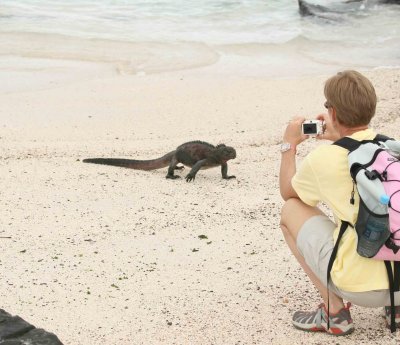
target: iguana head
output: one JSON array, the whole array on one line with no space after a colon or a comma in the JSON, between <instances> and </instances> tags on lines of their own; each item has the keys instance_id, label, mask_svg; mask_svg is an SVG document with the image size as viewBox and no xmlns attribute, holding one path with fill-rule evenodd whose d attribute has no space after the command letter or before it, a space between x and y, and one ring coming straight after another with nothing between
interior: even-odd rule
<instances>
[{"instance_id":1,"label":"iguana head","mask_svg":"<svg viewBox=\"0 0 400 345\"><path fill-rule=\"evenodd\" d=\"M229 146L227 146L224 144L220 144L216 146L216 151L221 160L227 161L228 160L236 158L236 152L234 148Z\"/></svg>"}]
</instances>

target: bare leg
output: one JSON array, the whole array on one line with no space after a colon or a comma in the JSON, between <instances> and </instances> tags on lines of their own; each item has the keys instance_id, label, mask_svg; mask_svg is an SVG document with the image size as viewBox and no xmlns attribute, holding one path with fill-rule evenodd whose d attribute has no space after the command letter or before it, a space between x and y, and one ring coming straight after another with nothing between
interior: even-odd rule
<instances>
[{"instance_id":1,"label":"bare leg","mask_svg":"<svg viewBox=\"0 0 400 345\"><path fill-rule=\"evenodd\" d=\"M323 215L322 211L315 207L312 207L305 204L299 199L292 198L292 199L287 200L282 210L281 219L281 228L288 246L298 261L305 272L318 290L326 306L328 305L327 290L325 286L309 267L305 261L304 257L300 253L297 247L297 236L303 224L310 218L317 215ZM338 296L330 291L329 294L330 311L334 314L344 307L343 300Z\"/></svg>"}]
</instances>

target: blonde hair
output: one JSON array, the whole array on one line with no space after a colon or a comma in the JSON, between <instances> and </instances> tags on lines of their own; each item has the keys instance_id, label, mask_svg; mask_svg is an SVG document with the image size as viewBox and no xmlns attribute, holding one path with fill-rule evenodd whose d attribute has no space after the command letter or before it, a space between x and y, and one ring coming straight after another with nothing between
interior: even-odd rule
<instances>
[{"instance_id":1,"label":"blonde hair","mask_svg":"<svg viewBox=\"0 0 400 345\"><path fill-rule=\"evenodd\" d=\"M352 70L347 70L339 73L325 81L324 93L328 103L336 110L337 119L341 125L351 128L364 125L368 125L375 114L377 99L374 87L370 81L359 72Z\"/></svg>"}]
</instances>

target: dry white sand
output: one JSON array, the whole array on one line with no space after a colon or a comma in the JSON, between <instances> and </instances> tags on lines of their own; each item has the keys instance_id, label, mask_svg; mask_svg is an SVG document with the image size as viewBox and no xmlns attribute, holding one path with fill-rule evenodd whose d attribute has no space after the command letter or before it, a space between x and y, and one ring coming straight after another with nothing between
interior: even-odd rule
<instances>
[{"instance_id":1,"label":"dry white sand","mask_svg":"<svg viewBox=\"0 0 400 345\"><path fill-rule=\"evenodd\" d=\"M285 245L279 226L281 201L278 189L279 143L285 123L293 116L302 115L312 118L324 110L323 83L327 76L285 80L272 80L188 71L146 76L121 76L104 73L95 66L87 78L85 66L76 68L59 63L53 70L27 69L19 74L9 66L1 70L3 80L9 80L8 88L3 84L0 96L0 184L1 206L0 307L58 335L64 344L78 345L107 344L319 344L336 342L342 344L397 344L400 334L393 335L385 328L381 310L352 307L352 313L356 327L355 333L338 341L324 334L309 334L293 329L290 316L298 309L313 309L320 301L315 290ZM194 182L165 180L166 168L150 172L81 163L82 158L99 157L156 158L189 140L203 140L213 144L224 143L237 149L237 158L229 163L229 173L237 176L236 180L222 180L219 168L199 172ZM374 126L381 133L399 137L400 95L400 70L377 70L364 73L373 81L380 99ZM299 159L320 142L310 141L300 148ZM76 75L67 74L70 68Z\"/></svg>"}]
</instances>

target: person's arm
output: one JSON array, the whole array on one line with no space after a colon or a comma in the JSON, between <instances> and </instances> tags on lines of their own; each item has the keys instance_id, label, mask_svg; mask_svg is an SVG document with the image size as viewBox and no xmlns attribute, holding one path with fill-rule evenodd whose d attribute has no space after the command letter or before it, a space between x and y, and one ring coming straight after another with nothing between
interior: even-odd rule
<instances>
[{"instance_id":1,"label":"person's arm","mask_svg":"<svg viewBox=\"0 0 400 345\"><path fill-rule=\"evenodd\" d=\"M302 117L297 117L292 120L288 125L285 131L283 138L283 142L290 144L290 149L282 153L279 178L280 192L282 197L285 201L291 198L297 198L299 197L293 187L291 182L293 177L296 173L296 151L297 145L304 141L308 137L301 134L301 124L306 120Z\"/></svg>"},{"instance_id":2,"label":"person's arm","mask_svg":"<svg viewBox=\"0 0 400 345\"><path fill-rule=\"evenodd\" d=\"M285 201L292 197L298 198L298 195L292 186L291 181L296 172L296 157L295 159L296 152L296 148L292 147L289 151L282 153L279 178L280 192L282 197Z\"/></svg>"}]
</instances>

